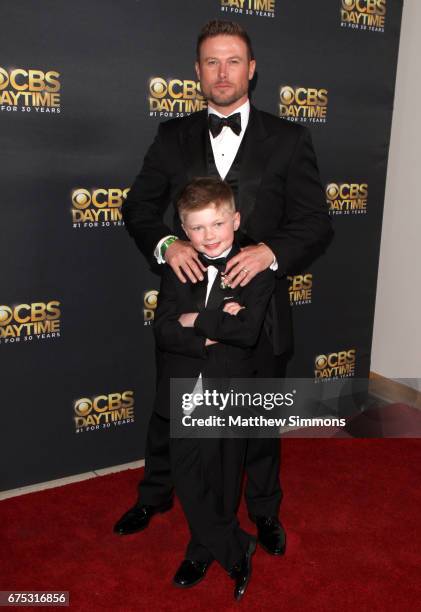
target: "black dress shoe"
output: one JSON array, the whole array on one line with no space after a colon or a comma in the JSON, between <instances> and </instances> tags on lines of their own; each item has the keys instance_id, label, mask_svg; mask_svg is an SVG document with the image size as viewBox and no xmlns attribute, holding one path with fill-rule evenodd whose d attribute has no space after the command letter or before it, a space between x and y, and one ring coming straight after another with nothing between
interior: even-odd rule
<instances>
[{"instance_id":1,"label":"black dress shoe","mask_svg":"<svg viewBox=\"0 0 421 612\"><path fill-rule=\"evenodd\" d=\"M191 587L199 583L205 576L210 564L209 562L192 561L187 559L182 562L173 579L173 583L178 587L187 588Z\"/></svg>"},{"instance_id":2,"label":"black dress shoe","mask_svg":"<svg viewBox=\"0 0 421 612\"><path fill-rule=\"evenodd\" d=\"M286 545L286 534L284 529L278 518L275 516L270 517L260 516L250 516L250 519L256 524L258 533L258 542L263 549L270 554L275 555L282 555L285 553Z\"/></svg>"},{"instance_id":3,"label":"black dress shoe","mask_svg":"<svg viewBox=\"0 0 421 612\"><path fill-rule=\"evenodd\" d=\"M123 535L127 535L135 533L144 529L148 526L152 516L158 513L164 513L172 508L173 502L171 501L159 506L141 505L136 505L125 513L116 523L113 530L115 534Z\"/></svg>"},{"instance_id":4,"label":"black dress shoe","mask_svg":"<svg viewBox=\"0 0 421 612\"><path fill-rule=\"evenodd\" d=\"M235 579L234 594L234 598L238 601L243 597L251 577L251 558L255 551L256 547L256 542L255 538L251 538L248 549L241 561L232 568L229 573L231 578Z\"/></svg>"}]
</instances>

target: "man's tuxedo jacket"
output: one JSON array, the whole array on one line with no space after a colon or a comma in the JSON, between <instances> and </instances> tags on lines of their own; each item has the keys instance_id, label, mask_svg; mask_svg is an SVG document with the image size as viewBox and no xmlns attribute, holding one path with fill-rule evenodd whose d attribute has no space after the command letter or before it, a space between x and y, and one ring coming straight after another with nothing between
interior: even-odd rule
<instances>
[{"instance_id":1,"label":"man's tuxedo jacket","mask_svg":"<svg viewBox=\"0 0 421 612\"><path fill-rule=\"evenodd\" d=\"M275 318L272 333L277 345L277 354L287 351L291 345L292 336L287 275L304 271L306 266L323 251L331 236L332 230L309 131L305 127L276 117L251 106L250 115L244 138L235 207L241 212L241 223L238 235L240 246L264 242L273 250L278 263L278 269L275 273ZM123 217L128 230L154 270L159 272L153 253L160 239L172 233L186 240L175 206L178 196L187 182L193 178L207 175L207 140L209 136L207 124L207 110L182 118L172 119L160 124L157 135L145 157L143 165L123 205ZM172 229L164 221L164 214L171 202L174 206L174 219Z\"/></svg>"},{"instance_id":2,"label":"man's tuxedo jacket","mask_svg":"<svg viewBox=\"0 0 421 612\"><path fill-rule=\"evenodd\" d=\"M204 280L195 284L190 281L182 284L170 266L165 265L163 273L158 303L154 321L154 332L157 346L161 352L161 366L158 373L157 393L154 410L163 417L169 418L170 396L170 378L189 378L196 379L201 372L204 379L253 378L256 368L253 350L259 338L269 302L273 293L275 281L273 274L269 269L258 274L244 287L220 289L220 273L213 283L205 309L205 301L207 286L207 274ZM178 320L181 313L199 312L193 328L183 327ZM246 307L235 316L223 312L224 302L235 301ZM205 346L206 338L218 341L217 344ZM239 250L234 247L229 256L231 257Z\"/></svg>"}]
</instances>

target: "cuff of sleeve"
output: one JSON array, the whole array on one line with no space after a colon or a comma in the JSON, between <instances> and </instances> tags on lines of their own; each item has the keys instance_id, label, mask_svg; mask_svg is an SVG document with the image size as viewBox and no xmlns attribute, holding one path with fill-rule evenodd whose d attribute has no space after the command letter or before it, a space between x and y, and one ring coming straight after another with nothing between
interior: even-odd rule
<instances>
[{"instance_id":1,"label":"cuff of sleeve","mask_svg":"<svg viewBox=\"0 0 421 612\"><path fill-rule=\"evenodd\" d=\"M162 257L161 250L162 244L172 235L167 235L160 240L156 246L154 252L154 257L155 257L158 264L164 264L166 263L164 258Z\"/></svg>"},{"instance_id":2,"label":"cuff of sleeve","mask_svg":"<svg viewBox=\"0 0 421 612\"><path fill-rule=\"evenodd\" d=\"M283 256L281 260L276 259L277 264L276 275L277 278L282 278L290 273L290 260ZM278 250L279 255L278 245L272 243L272 239L268 238L270 239L266 239L265 243L271 250L274 254Z\"/></svg>"},{"instance_id":3,"label":"cuff of sleeve","mask_svg":"<svg viewBox=\"0 0 421 612\"><path fill-rule=\"evenodd\" d=\"M270 264L269 269L273 271L277 271L278 269L278 264L276 256L274 255L273 261L271 265ZM265 242L260 242L257 244L262 245L268 246L269 249L270 247Z\"/></svg>"},{"instance_id":4,"label":"cuff of sleeve","mask_svg":"<svg viewBox=\"0 0 421 612\"><path fill-rule=\"evenodd\" d=\"M211 322L212 324L211 318L212 319L211 311L204 311L200 312L195 321L193 328L197 336L201 336L201 337L213 339L214 331L212 331L212 327Z\"/></svg>"}]
</instances>

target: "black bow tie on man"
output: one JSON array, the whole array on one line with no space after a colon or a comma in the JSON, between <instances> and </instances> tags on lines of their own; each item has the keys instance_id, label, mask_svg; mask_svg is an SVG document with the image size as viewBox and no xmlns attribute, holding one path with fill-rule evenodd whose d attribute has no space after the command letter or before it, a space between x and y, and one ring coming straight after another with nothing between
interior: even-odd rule
<instances>
[{"instance_id":1,"label":"black bow tie on man","mask_svg":"<svg viewBox=\"0 0 421 612\"><path fill-rule=\"evenodd\" d=\"M241 132L241 113L237 112L227 117L220 117L213 113L209 113L208 118L208 125L212 135L214 138L219 135L222 130L224 126L230 127L234 133L238 136Z\"/></svg>"}]
</instances>

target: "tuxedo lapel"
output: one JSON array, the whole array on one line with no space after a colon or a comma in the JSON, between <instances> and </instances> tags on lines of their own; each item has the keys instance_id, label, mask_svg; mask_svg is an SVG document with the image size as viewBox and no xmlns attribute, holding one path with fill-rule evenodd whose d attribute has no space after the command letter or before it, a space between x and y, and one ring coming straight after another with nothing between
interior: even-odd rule
<instances>
[{"instance_id":1,"label":"tuxedo lapel","mask_svg":"<svg viewBox=\"0 0 421 612\"><path fill-rule=\"evenodd\" d=\"M254 208L257 194L262 178L262 176L272 149L272 144L275 136L269 135L264 125L260 111L251 105L248 125L244 137L244 148L240 171L238 195L239 209L241 216L241 230L247 229L247 222Z\"/></svg>"},{"instance_id":2,"label":"tuxedo lapel","mask_svg":"<svg viewBox=\"0 0 421 612\"><path fill-rule=\"evenodd\" d=\"M195 306L199 312L204 310L207 290L207 283L208 281L206 273L203 280L198 282L191 285L191 291L193 299Z\"/></svg>"},{"instance_id":3,"label":"tuxedo lapel","mask_svg":"<svg viewBox=\"0 0 421 612\"><path fill-rule=\"evenodd\" d=\"M226 292L231 290L229 288L225 289L221 289L221 274L219 271L213 283L208 299L206 306L206 309L218 309L224 300L225 295L231 295Z\"/></svg>"},{"instance_id":4,"label":"tuxedo lapel","mask_svg":"<svg viewBox=\"0 0 421 612\"><path fill-rule=\"evenodd\" d=\"M198 177L207 175L206 144L206 140L208 137L207 114L207 110L197 112L193 115L189 126L182 134L181 151L182 149L188 180Z\"/></svg>"},{"instance_id":5,"label":"tuxedo lapel","mask_svg":"<svg viewBox=\"0 0 421 612\"><path fill-rule=\"evenodd\" d=\"M219 271L211 287L211 289L206 306L208 308L218 308L224 300L224 297L233 295L233 290L228 288L224 290L220 288L221 278ZM206 272L203 280L193 284L191 284L191 293L193 301L199 312L205 309L205 305L208 281L208 276ZM227 261L241 250L236 243L234 243L228 255Z\"/></svg>"},{"instance_id":6,"label":"tuxedo lapel","mask_svg":"<svg viewBox=\"0 0 421 612\"><path fill-rule=\"evenodd\" d=\"M227 298L236 298L236 295L241 288L239 287L235 289L228 287L224 289L221 288L221 274L219 271L211 287L211 289L206 306L207 309L219 309L223 304ZM240 249L234 241L232 248L227 257L227 262L233 257L240 252Z\"/></svg>"}]
</instances>

